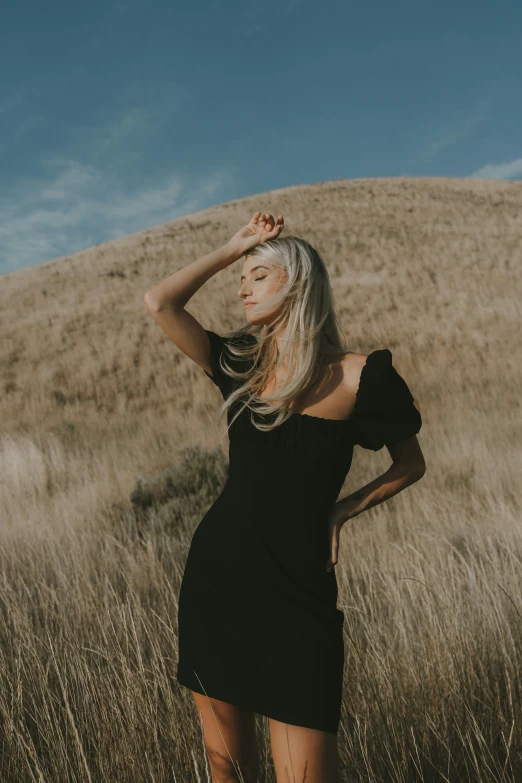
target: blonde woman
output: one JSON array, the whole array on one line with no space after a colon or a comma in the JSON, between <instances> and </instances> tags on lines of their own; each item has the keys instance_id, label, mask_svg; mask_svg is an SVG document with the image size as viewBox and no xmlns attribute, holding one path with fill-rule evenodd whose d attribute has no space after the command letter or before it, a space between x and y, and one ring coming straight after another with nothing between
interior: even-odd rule
<instances>
[{"instance_id":1,"label":"blonde woman","mask_svg":"<svg viewBox=\"0 0 522 783\"><path fill-rule=\"evenodd\" d=\"M389 349L376 350L367 355L352 352L343 345L337 324L327 270L318 252L301 237L281 237L284 218L256 212L249 223L221 248L179 270L145 295L145 306L171 340L201 367L222 393L221 416L226 417L229 440L229 466L226 486L194 531L179 593L179 641L178 682L191 690L202 724L214 783L257 782L259 769L254 714L267 716L277 783L340 783L337 736L341 712L344 655L342 611L336 607L338 593L336 575L340 531L347 521L405 489L425 473L425 463L416 435L423 424L407 384L393 366ZM197 290L213 275L242 259L237 268L237 294L244 307L246 325L226 336L204 328L184 307ZM393 463L386 473L339 501L338 496L350 467L355 443L376 451L386 445Z\"/></svg>"}]
</instances>

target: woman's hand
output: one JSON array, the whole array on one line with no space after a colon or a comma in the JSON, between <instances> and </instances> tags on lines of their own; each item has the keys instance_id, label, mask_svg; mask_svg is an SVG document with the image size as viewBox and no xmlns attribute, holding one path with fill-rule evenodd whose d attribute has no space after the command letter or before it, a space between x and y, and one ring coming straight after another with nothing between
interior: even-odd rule
<instances>
[{"instance_id":1,"label":"woman's hand","mask_svg":"<svg viewBox=\"0 0 522 783\"><path fill-rule=\"evenodd\" d=\"M329 519L329 544L330 556L326 566L326 571L331 571L338 562L338 553L340 533L343 526L351 517L351 512L352 508L345 498L343 501L338 501L334 506ZM354 510L359 503L359 499L352 504Z\"/></svg>"},{"instance_id":2,"label":"woman's hand","mask_svg":"<svg viewBox=\"0 0 522 783\"><path fill-rule=\"evenodd\" d=\"M276 222L272 215L267 213L262 216L258 210L253 216L250 222L233 236L229 243L241 251L241 255L245 255L256 246L279 236L284 226L284 218L280 214Z\"/></svg>"}]
</instances>

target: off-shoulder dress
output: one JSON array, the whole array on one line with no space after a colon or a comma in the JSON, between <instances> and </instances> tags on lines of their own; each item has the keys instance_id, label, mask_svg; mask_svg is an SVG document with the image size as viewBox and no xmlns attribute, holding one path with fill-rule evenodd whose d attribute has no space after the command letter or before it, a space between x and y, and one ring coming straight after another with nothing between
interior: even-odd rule
<instances>
[{"instance_id":1,"label":"off-shoulder dress","mask_svg":"<svg viewBox=\"0 0 522 783\"><path fill-rule=\"evenodd\" d=\"M351 466L354 444L376 451L388 443L408 438L420 432L422 421L407 383L394 367L390 349L371 351L362 369L355 404L349 419L337 420L296 413L274 430L262 433L250 421L251 412L244 409L229 431L229 472L222 491L197 526L191 540L179 593L177 681L186 688L289 724L337 733L340 720L344 666L343 611L337 607L338 589L335 570L325 571L329 555L328 518ZM230 339L209 330L211 374L206 373L226 399L238 381L227 376L219 363ZM227 364L245 370L244 362L226 353ZM249 333L236 336L236 340L256 340Z\"/></svg>"}]
</instances>

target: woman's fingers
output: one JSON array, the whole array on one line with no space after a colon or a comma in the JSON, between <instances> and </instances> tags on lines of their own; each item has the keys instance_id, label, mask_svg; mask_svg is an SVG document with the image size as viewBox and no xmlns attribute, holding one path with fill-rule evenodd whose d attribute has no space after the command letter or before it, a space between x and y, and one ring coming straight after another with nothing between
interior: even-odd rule
<instances>
[{"instance_id":1,"label":"woman's fingers","mask_svg":"<svg viewBox=\"0 0 522 783\"><path fill-rule=\"evenodd\" d=\"M337 564L338 556L339 536L339 532L340 528L335 524L330 526L330 558L327 564L327 571L331 571L333 567Z\"/></svg>"},{"instance_id":2,"label":"woman's fingers","mask_svg":"<svg viewBox=\"0 0 522 783\"><path fill-rule=\"evenodd\" d=\"M270 236L273 237L277 236L283 226L284 220L282 215L278 215L277 222L272 215L268 215L266 221L265 230L270 233Z\"/></svg>"},{"instance_id":3,"label":"woman's fingers","mask_svg":"<svg viewBox=\"0 0 522 783\"><path fill-rule=\"evenodd\" d=\"M273 230L272 233L277 236L280 232L284 226L284 220L282 215L279 215L277 221Z\"/></svg>"},{"instance_id":4,"label":"woman's fingers","mask_svg":"<svg viewBox=\"0 0 522 783\"><path fill-rule=\"evenodd\" d=\"M261 214L258 210L257 212L255 212L250 222L250 224L257 228L258 224Z\"/></svg>"},{"instance_id":5,"label":"woman's fingers","mask_svg":"<svg viewBox=\"0 0 522 783\"><path fill-rule=\"evenodd\" d=\"M254 214L250 223L257 231L258 233L267 234L272 238L277 236L284 226L284 220L283 215L278 215L277 222L269 212L262 215L259 211Z\"/></svg>"}]
</instances>

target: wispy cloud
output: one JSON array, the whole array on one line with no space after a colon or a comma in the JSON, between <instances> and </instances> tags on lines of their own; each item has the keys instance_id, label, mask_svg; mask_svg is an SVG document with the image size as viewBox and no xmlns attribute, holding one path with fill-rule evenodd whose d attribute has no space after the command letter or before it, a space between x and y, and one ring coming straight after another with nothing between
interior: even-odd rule
<instances>
[{"instance_id":1,"label":"wispy cloud","mask_svg":"<svg viewBox=\"0 0 522 783\"><path fill-rule=\"evenodd\" d=\"M171 122L189 97L189 91L186 86L173 81L151 84L135 80L130 84L121 87L112 94L112 105L110 109L105 106L95 106L86 110L82 122L69 128L69 146L73 151L69 157L78 157L77 149L81 149L82 157L97 163L102 161L106 155L113 156L113 145L117 145L120 161L129 149L131 158L141 157L135 150L136 145L145 144L158 130ZM0 153L4 154L33 130L45 122L56 122L56 118L31 111L29 97L18 91L0 103L0 120L2 124L9 122L3 129ZM24 108L24 103L30 107Z\"/></svg>"},{"instance_id":2,"label":"wispy cloud","mask_svg":"<svg viewBox=\"0 0 522 783\"><path fill-rule=\"evenodd\" d=\"M468 138L481 124L487 116L488 100L480 100L472 109L453 118L447 125L447 130L439 130L437 137L423 149L415 159L415 163L425 163L429 162L438 154L442 151Z\"/></svg>"},{"instance_id":3,"label":"wispy cloud","mask_svg":"<svg viewBox=\"0 0 522 783\"><path fill-rule=\"evenodd\" d=\"M113 96L113 104L115 108L109 117L106 106L92 110L89 114L89 129L81 138L82 148L88 152L89 158L96 163L103 160L105 155L110 155L113 163L113 145L117 145L119 156L127 150L131 150L132 157L140 157L135 148L143 144L148 148L158 129L167 127L173 121L191 95L186 86L174 82L152 83L132 81L134 83L121 87Z\"/></svg>"},{"instance_id":4,"label":"wispy cloud","mask_svg":"<svg viewBox=\"0 0 522 783\"><path fill-rule=\"evenodd\" d=\"M46 163L51 175L44 181L28 179L17 182L9 196L0 201L2 224L0 228L0 274L73 253L102 241L106 241L139 231L208 206L208 201L230 183L231 175L226 171L219 171L197 182L189 182L174 173L167 175L162 182L148 185L131 192L120 181L117 176L102 169L70 159L60 158Z\"/></svg>"},{"instance_id":5,"label":"wispy cloud","mask_svg":"<svg viewBox=\"0 0 522 783\"><path fill-rule=\"evenodd\" d=\"M189 93L185 86L167 82L152 85L135 80L114 94L111 114L103 107L90 109L83 123L70 129L68 144L70 150L44 156L41 174L16 179L4 187L0 197L0 274L73 253L97 243L126 235L203 208L230 182L231 176L227 171L218 170L209 176L193 181L173 173L162 176L161 180L132 190L127 184L129 172L143 149L149 149L159 129L165 129L179 111ZM0 117L9 116L12 128L4 148L16 143L41 119L28 112L22 115L24 96L19 92L0 104Z\"/></svg>"},{"instance_id":6,"label":"wispy cloud","mask_svg":"<svg viewBox=\"0 0 522 783\"><path fill-rule=\"evenodd\" d=\"M111 122L101 128L98 134L98 138L101 145L106 146L119 142L123 137L140 130L146 129L150 125L151 115L144 106L137 106L123 112Z\"/></svg>"},{"instance_id":7,"label":"wispy cloud","mask_svg":"<svg viewBox=\"0 0 522 783\"><path fill-rule=\"evenodd\" d=\"M487 164L474 172L470 175L471 177L487 179L509 179L518 177L522 177L522 157L514 160L502 163L492 164Z\"/></svg>"}]
</instances>

